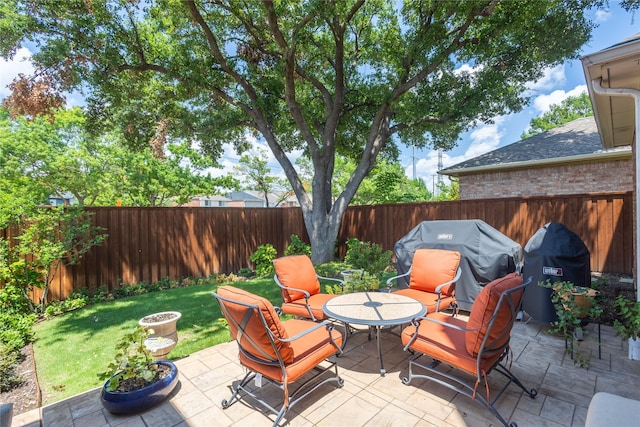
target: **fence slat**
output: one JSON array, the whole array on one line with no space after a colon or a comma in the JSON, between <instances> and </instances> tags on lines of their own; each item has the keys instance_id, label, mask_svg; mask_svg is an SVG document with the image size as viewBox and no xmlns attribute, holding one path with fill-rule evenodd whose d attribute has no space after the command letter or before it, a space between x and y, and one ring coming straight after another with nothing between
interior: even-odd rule
<instances>
[{"instance_id":1,"label":"fence slat","mask_svg":"<svg viewBox=\"0 0 640 427\"><path fill-rule=\"evenodd\" d=\"M233 273L244 267L253 267L248 259L260 244L271 243L282 256L292 233L309 242L300 208L158 208L100 207L92 208L94 224L106 228L109 237L102 246L92 248L78 265L60 267L51 296L65 299L73 289L86 288L93 290L101 286L110 291L124 283L155 282L163 278L201 277L219 273ZM559 221L580 236L591 252L591 268L595 271L631 275L633 266L633 241L632 192L623 193L587 194L558 197L535 197L363 206L348 207L337 238L339 257L344 257L346 240L351 237L380 244L386 250L393 250L393 244L423 220L481 219L523 246L538 229L548 222ZM0 236L10 238L12 230L0 230Z\"/></svg>"}]
</instances>

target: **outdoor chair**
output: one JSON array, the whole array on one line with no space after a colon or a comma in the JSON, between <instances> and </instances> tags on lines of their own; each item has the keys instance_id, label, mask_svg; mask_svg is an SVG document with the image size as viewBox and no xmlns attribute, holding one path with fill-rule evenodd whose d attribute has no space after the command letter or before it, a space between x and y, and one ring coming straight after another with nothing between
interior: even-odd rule
<instances>
[{"instance_id":1,"label":"outdoor chair","mask_svg":"<svg viewBox=\"0 0 640 427\"><path fill-rule=\"evenodd\" d=\"M519 313L524 288L532 282L530 277L525 283L517 273L510 273L504 277L492 281L483 288L473 303L469 317L466 323L459 315L453 316L442 313L434 313L415 320L402 331L403 350L409 350L415 354L410 360L408 377L403 377L402 382L407 385L417 378L425 378L447 387L468 397L484 406L505 426L516 426L516 422L509 424L496 408L496 403L501 396L512 382L516 384L533 399L537 394L536 389L527 390L509 369L511 365L509 344L511 329ZM487 378L488 374L495 370L505 376L508 380L501 390L491 397ZM424 357L433 359L428 365L419 360ZM437 369L440 364L454 368ZM415 373L416 368L422 373Z\"/></svg>"},{"instance_id":2,"label":"outdoor chair","mask_svg":"<svg viewBox=\"0 0 640 427\"><path fill-rule=\"evenodd\" d=\"M274 260L275 273L274 280L281 289L283 303L279 309L284 313L317 321L327 319L322 309L325 302L336 295L321 293L321 289L319 279L334 281L344 288L344 282L340 279L324 277L317 275L310 258L306 255L292 255L279 258Z\"/></svg>"},{"instance_id":3,"label":"outdoor chair","mask_svg":"<svg viewBox=\"0 0 640 427\"><path fill-rule=\"evenodd\" d=\"M442 311L450 307L454 302L455 286L461 275L460 261L461 257L459 252L450 250L421 248L415 251L410 269L406 273L389 278L386 283L389 291L397 279L409 276L409 288L393 291L396 293L413 298L421 302L427 309L427 313Z\"/></svg>"},{"instance_id":4,"label":"outdoor chair","mask_svg":"<svg viewBox=\"0 0 640 427\"><path fill-rule=\"evenodd\" d=\"M242 380L233 384L231 398L221 401L224 410L240 398L240 392L251 397L265 408L276 415L274 427L294 405L327 382L336 382L338 388L343 386L343 380L339 377L336 363L327 359L332 356L341 353L342 336L328 321L318 323L307 320L292 319L281 322L272 304L264 298L231 286L220 286L214 295L228 324L231 335L236 341L239 347L239 361L248 371ZM282 407L274 408L268 401L274 401L267 390L263 391L265 399L261 398L260 387L263 379L277 386L283 393ZM290 385L299 380L299 385L290 391Z\"/></svg>"}]
</instances>

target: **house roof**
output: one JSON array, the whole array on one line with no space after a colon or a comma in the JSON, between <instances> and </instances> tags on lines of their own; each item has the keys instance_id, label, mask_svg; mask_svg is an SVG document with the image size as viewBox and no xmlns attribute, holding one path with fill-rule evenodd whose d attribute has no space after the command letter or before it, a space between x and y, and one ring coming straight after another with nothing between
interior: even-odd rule
<instances>
[{"instance_id":1,"label":"house roof","mask_svg":"<svg viewBox=\"0 0 640 427\"><path fill-rule=\"evenodd\" d=\"M232 200L253 201L262 201L264 200L260 197L256 196L253 191L235 191L228 194L227 197Z\"/></svg>"},{"instance_id":2,"label":"house roof","mask_svg":"<svg viewBox=\"0 0 640 427\"><path fill-rule=\"evenodd\" d=\"M444 169L437 173L447 175L460 175L497 170L531 168L560 163L592 161L618 157L627 157L631 155L630 149L622 149L604 150L600 138L594 117L587 117L578 119L550 130L516 142Z\"/></svg>"}]
</instances>

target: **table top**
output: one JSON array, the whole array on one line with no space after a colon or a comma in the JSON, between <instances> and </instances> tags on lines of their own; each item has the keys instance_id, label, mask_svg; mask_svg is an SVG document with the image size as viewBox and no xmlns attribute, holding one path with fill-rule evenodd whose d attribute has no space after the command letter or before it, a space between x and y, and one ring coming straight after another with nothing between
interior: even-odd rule
<instances>
[{"instance_id":1,"label":"table top","mask_svg":"<svg viewBox=\"0 0 640 427\"><path fill-rule=\"evenodd\" d=\"M406 296L383 292L356 292L337 296L326 302L323 306L323 311L331 318L348 323L373 326L379 326L396 325L409 322L414 318L422 316L426 313L425 305L414 299Z\"/></svg>"}]
</instances>

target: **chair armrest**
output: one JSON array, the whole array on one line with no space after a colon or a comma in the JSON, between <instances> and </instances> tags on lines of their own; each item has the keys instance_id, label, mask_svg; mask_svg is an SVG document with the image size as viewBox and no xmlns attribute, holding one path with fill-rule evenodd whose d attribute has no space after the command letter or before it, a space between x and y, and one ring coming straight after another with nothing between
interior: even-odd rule
<instances>
[{"instance_id":1,"label":"chair armrest","mask_svg":"<svg viewBox=\"0 0 640 427\"><path fill-rule=\"evenodd\" d=\"M305 299L307 299L310 297L310 293L308 291L301 289L289 287L282 285L279 281L276 274L275 276L274 274L274 279L277 285L282 289L286 289L286 290L299 292L304 294Z\"/></svg>"},{"instance_id":2,"label":"chair armrest","mask_svg":"<svg viewBox=\"0 0 640 427\"><path fill-rule=\"evenodd\" d=\"M437 286L435 290L435 291L439 296L441 293L441 289L444 287L456 282L460 279L461 275L462 272L460 267L458 267L456 273L455 277L451 280L443 283Z\"/></svg>"},{"instance_id":3,"label":"chair armrest","mask_svg":"<svg viewBox=\"0 0 640 427\"><path fill-rule=\"evenodd\" d=\"M325 280L334 281L341 283L343 286L344 284L344 280L337 278L321 276L316 274L316 277L321 280Z\"/></svg>"},{"instance_id":4,"label":"chair armrest","mask_svg":"<svg viewBox=\"0 0 640 427\"><path fill-rule=\"evenodd\" d=\"M387 288L389 288L389 289L394 286L392 282L393 280L397 280L399 278L408 276L411 272L411 267L407 272L400 275L394 276L387 279L386 284Z\"/></svg>"}]
</instances>

